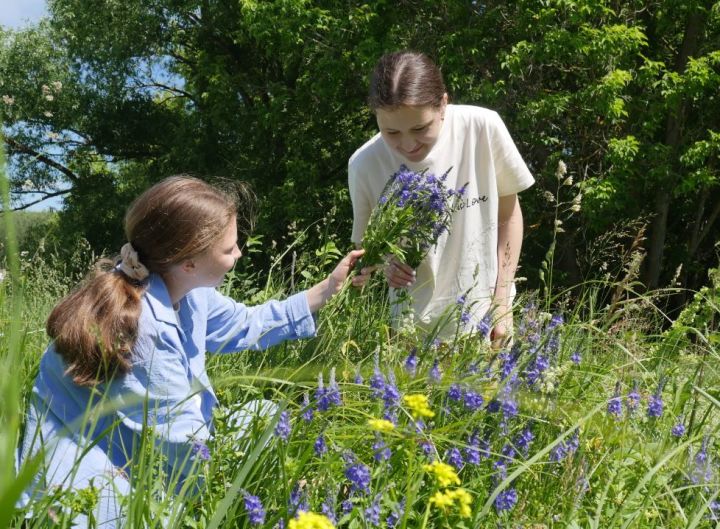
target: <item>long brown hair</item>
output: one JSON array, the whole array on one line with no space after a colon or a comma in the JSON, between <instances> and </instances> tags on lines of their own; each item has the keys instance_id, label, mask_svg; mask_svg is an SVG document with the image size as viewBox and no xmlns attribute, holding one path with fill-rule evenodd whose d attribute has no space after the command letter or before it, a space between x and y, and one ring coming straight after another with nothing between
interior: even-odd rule
<instances>
[{"instance_id":1,"label":"long brown hair","mask_svg":"<svg viewBox=\"0 0 720 529\"><path fill-rule=\"evenodd\" d=\"M422 53L407 51L387 53L381 57L375 67L371 77L368 102L373 112L379 108L394 109L400 106L426 106L439 107L442 103L446 90L440 69L428 56Z\"/></svg>"},{"instance_id":2,"label":"long brown hair","mask_svg":"<svg viewBox=\"0 0 720 529\"><path fill-rule=\"evenodd\" d=\"M67 372L76 384L88 386L107 380L117 373L126 373L131 367L131 354L137 338L138 322L141 311L141 300L147 284L132 279L117 269L115 261L105 259L100 261L89 275L78 287L55 306L47 321L47 332L54 341L55 348L67 365ZM229 224L236 218L239 200L251 204L251 195L246 187L237 186L238 194L223 191L199 179L184 175L164 179L144 192L131 204L125 216L125 235L137 253L139 260L151 273L164 274L174 265L203 253L220 237Z\"/></svg>"}]
</instances>

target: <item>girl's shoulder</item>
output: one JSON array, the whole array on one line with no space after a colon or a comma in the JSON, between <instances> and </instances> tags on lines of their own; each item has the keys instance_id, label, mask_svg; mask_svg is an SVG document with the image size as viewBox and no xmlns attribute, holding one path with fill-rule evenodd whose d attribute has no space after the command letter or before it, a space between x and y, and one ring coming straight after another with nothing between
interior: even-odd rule
<instances>
[{"instance_id":1,"label":"girl's shoulder","mask_svg":"<svg viewBox=\"0 0 720 529\"><path fill-rule=\"evenodd\" d=\"M479 106L471 105L448 105L448 112L449 116L454 122L464 124L468 126L494 126L501 119L498 113L494 110Z\"/></svg>"},{"instance_id":2,"label":"girl's shoulder","mask_svg":"<svg viewBox=\"0 0 720 529\"><path fill-rule=\"evenodd\" d=\"M349 159L348 164L349 168L361 168L378 159L378 156L382 156L384 149L383 142L380 133L377 133L367 141L353 153Z\"/></svg>"}]
</instances>

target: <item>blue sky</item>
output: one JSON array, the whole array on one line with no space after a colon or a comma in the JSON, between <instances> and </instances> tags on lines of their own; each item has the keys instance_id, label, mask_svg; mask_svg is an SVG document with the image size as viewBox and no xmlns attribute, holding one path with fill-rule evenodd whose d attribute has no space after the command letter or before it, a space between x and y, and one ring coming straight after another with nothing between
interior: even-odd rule
<instances>
[{"instance_id":1,"label":"blue sky","mask_svg":"<svg viewBox=\"0 0 720 529\"><path fill-rule=\"evenodd\" d=\"M0 25L5 27L16 28L20 28L36 22L40 18L47 13L46 4L46 0L0 0Z\"/></svg>"},{"instance_id":2,"label":"blue sky","mask_svg":"<svg viewBox=\"0 0 720 529\"><path fill-rule=\"evenodd\" d=\"M19 29L35 23L43 16L47 14L46 0L0 0L0 25L6 28ZM45 201L30 208L31 211L39 211L51 208L56 209L60 208L62 204L62 199L58 197Z\"/></svg>"}]
</instances>

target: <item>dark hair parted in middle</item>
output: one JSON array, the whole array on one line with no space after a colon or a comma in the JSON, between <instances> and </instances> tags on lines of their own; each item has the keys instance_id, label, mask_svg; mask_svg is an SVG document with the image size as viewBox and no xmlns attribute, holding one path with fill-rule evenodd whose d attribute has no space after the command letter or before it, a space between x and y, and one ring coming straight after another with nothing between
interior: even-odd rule
<instances>
[{"instance_id":1,"label":"dark hair parted in middle","mask_svg":"<svg viewBox=\"0 0 720 529\"><path fill-rule=\"evenodd\" d=\"M387 53L381 57L376 65L371 77L369 93L369 107L374 111L380 108L394 109L400 106L426 106L439 107L442 103L446 90L442 75L438 67L429 57L422 53L406 51Z\"/></svg>"}]
</instances>

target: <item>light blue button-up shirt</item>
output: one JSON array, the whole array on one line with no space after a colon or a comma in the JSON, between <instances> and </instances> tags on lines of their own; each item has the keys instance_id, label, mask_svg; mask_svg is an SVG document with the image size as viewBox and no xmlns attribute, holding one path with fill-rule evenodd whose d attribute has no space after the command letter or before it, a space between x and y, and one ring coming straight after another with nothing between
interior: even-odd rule
<instances>
[{"instance_id":1,"label":"light blue button-up shirt","mask_svg":"<svg viewBox=\"0 0 720 529\"><path fill-rule=\"evenodd\" d=\"M42 446L46 449L45 471L36 481L24 501L34 491L40 494L51 484L81 489L98 478L132 473L133 448L138 445L138 436L146 426L152 426L156 437L168 459L168 470L184 475L193 462L193 442L207 440L212 433L212 410L218 403L205 368L205 352L229 353L247 349L260 350L284 340L314 336L316 328L304 291L283 301L271 301L255 307L248 307L222 295L213 288L197 288L180 300L178 312L174 311L165 285L160 276L153 274L143 298L137 340L132 353L130 371L94 388L77 386L65 373L66 366L52 344L44 353L33 389L20 456L20 464Z\"/></svg>"}]
</instances>

